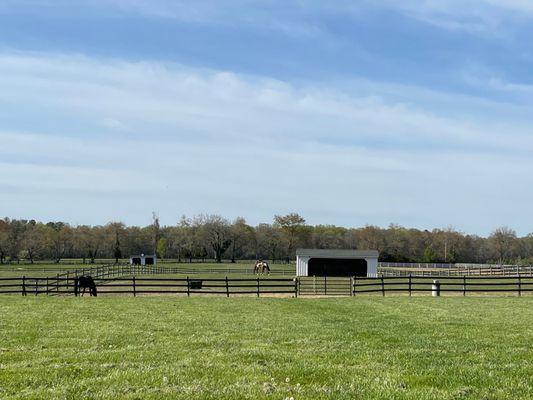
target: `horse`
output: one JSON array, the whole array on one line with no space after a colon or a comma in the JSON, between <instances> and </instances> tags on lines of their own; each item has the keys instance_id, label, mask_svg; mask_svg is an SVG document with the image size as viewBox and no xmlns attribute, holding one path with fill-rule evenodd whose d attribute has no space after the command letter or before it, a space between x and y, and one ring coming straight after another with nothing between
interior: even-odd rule
<instances>
[{"instance_id":1,"label":"horse","mask_svg":"<svg viewBox=\"0 0 533 400\"><path fill-rule=\"evenodd\" d=\"M268 263L264 261L260 260L258 260L255 265L253 270L254 274L264 274L266 270L267 274L269 274L270 273L270 269Z\"/></svg>"},{"instance_id":2,"label":"horse","mask_svg":"<svg viewBox=\"0 0 533 400\"><path fill-rule=\"evenodd\" d=\"M97 296L97 290L96 285L93 278L90 276L80 276L75 279L74 288L75 297L76 296L78 296L80 292L80 288L83 288L83 291L80 293L82 297L88 287L90 295L91 296Z\"/></svg>"},{"instance_id":3,"label":"horse","mask_svg":"<svg viewBox=\"0 0 533 400\"><path fill-rule=\"evenodd\" d=\"M264 261L262 263L262 273L264 274L266 270L267 275L268 274L270 274L270 268L268 262Z\"/></svg>"}]
</instances>

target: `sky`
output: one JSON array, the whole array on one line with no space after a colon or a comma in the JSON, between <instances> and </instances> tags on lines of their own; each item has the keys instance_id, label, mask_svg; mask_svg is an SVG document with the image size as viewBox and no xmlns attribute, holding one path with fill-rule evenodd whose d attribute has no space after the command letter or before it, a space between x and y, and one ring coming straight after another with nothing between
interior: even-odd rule
<instances>
[{"instance_id":1,"label":"sky","mask_svg":"<svg viewBox=\"0 0 533 400\"><path fill-rule=\"evenodd\" d=\"M463 232L487 235L499 226L509 226L523 236L533 231L533 46L533 0L370 1L252 0L0 0L0 216L48 221L61 220L76 224L101 224L119 220L129 224L147 225L154 210L166 225L176 224L181 215L220 214L231 220L242 215L251 224L271 222L274 215L298 211L311 224L334 224L348 227L395 224L423 229L452 227Z\"/></svg>"}]
</instances>

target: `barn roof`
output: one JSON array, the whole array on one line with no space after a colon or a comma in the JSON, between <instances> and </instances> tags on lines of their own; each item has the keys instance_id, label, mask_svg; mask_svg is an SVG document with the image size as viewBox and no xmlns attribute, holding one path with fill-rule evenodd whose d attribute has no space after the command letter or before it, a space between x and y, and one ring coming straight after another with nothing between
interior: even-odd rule
<instances>
[{"instance_id":1,"label":"barn roof","mask_svg":"<svg viewBox=\"0 0 533 400\"><path fill-rule=\"evenodd\" d=\"M320 257L325 258L334 258L338 257L343 258L376 258L379 256L379 252L376 250L358 250L336 249L296 249L296 256Z\"/></svg>"}]
</instances>

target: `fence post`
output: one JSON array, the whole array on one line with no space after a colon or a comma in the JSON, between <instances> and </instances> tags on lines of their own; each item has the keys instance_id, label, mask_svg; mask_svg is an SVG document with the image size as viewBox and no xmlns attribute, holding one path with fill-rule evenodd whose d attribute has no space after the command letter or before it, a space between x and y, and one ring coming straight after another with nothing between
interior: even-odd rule
<instances>
[{"instance_id":1,"label":"fence post","mask_svg":"<svg viewBox=\"0 0 533 400\"><path fill-rule=\"evenodd\" d=\"M352 291L353 291L353 296L357 295L356 294L357 278L357 276L354 276Z\"/></svg>"},{"instance_id":2,"label":"fence post","mask_svg":"<svg viewBox=\"0 0 533 400\"><path fill-rule=\"evenodd\" d=\"M466 296L466 277L467 276L463 275L463 296Z\"/></svg>"},{"instance_id":3,"label":"fence post","mask_svg":"<svg viewBox=\"0 0 533 400\"><path fill-rule=\"evenodd\" d=\"M381 283L382 295L384 298L385 294L384 278L384 277L382 275L381 279Z\"/></svg>"},{"instance_id":4,"label":"fence post","mask_svg":"<svg viewBox=\"0 0 533 400\"><path fill-rule=\"evenodd\" d=\"M46 281L46 294L49 295L49 279L47 276Z\"/></svg>"},{"instance_id":5,"label":"fence post","mask_svg":"<svg viewBox=\"0 0 533 400\"><path fill-rule=\"evenodd\" d=\"M136 296L136 279L134 275L132 278L133 290L133 294L135 298Z\"/></svg>"},{"instance_id":6,"label":"fence post","mask_svg":"<svg viewBox=\"0 0 533 400\"><path fill-rule=\"evenodd\" d=\"M317 293L316 286L316 275L313 275L313 283L314 295L318 294Z\"/></svg>"},{"instance_id":7,"label":"fence post","mask_svg":"<svg viewBox=\"0 0 533 400\"><path fill-rule=\"evenodd\" d=\"M226 275L225 279L226 289L226 294L228 298L230 294L229 293L229 289L228 278Z\"/></svg>"},{"instance_id":8,"label":"fence post","mask_svg":"<svg viewBox=\"0 0 533 400\"><path fill-rule=\"evenodd\" d=\"M409 295L411 298L412 294L412 275L410 272L409 276L408 285Z\"/></svg>"},{"instance_id":9,"label":"fence post","mask_svg":"<svg viewBox=\"0 0 533 400\"><path fill-rule=\"evenodd\" d=\"M35 296L37 296L38 292L38 282L39 278L35 278Z\"/></svg>"},{"instance_id":10,"label":"fence post","mask_svg":"<svg viewBox=\"0 0 533 400\"><path fill-rule=\"evenodd\" d=\"M26 279L24 275L22 278L22 296L26 296L27 295L26 290Z\"/></svg>"},{"instance_id":11,"label":"fence post","mask_svg":"<svg viewBox=\"0 0 533 400\"><path fill-rule=\"evenodd\" d=\"M354 276L350 277L350 296L353 296L353 283L354 277L352 277Z\"/></svg>"},{"instance_id":12,"label":"fence post","mask_svg":"<svg viewBox=\"0 0 533 400\"><path fill-rule=\"evenodd\" d=\"M190 287L189 276L186 277L187 283L187 296L190 297Z\"/></svg>"},{"instance_id":13,"label":"fence post","mask_svg":"<svg viewBox=\"0 0 533 400\"><path fill-rule=\"evenodd\" d=\"M59 293L59 274L57 274L56 285L56 292Z\"/></svg>"},{"instance_id":14,"label":"fence post","mask_svg":"<svg viewBox=\"0 0 533 400\"><path fill-rule=\"evenodd\" d=\"M521 294L521 278L519 274L518 276L518 295L520 298Z\"/></svg>"},{"instance_id":15,"label":"fence post","mask_svg":"<svg viewBox=\"0 0 533 400\"><path fill-rule=\"evenodd\" d=\"M294 295L296 299L298 296L298 279L296 276L294 279Z\"/></svg>"}]
</instances>

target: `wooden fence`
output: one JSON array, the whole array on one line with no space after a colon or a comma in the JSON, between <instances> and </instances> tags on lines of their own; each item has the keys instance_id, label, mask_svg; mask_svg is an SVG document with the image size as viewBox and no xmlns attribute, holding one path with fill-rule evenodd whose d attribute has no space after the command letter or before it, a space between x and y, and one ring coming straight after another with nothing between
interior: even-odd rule
<instances>
[{"instance_id":1,"label":"wooden fence","mask_svg":"<svg viewBox=\"0 0 533 400\"><path fill-rule=\"evenodd\" d=\"M428 276L484 276L506 276L529 275L533 275L533 265L506 265L484 264L440 264L418 263L390 263L380 262L378 268L378 272L380 276L407 276L411 275Z\"/></svg>"},{"instance_id":2,"label":"wooden fence","mask_svg":"<svg viewBox=\"0 0 533 400\"><path fill-rule=\"evenodd\" d=\"M122 294L126 295L167 294L190 294L241 295L257 295L268 294L291 295L295 297L299 295L354 296L364 294L378 294L383 296L394 293L407 295L430 293L434 279L439 280L441 294L459 294L465 296L469 293L500 293L521 295L533 293L533 275L497 276L425 276L415 275L383 277L316 277L284 278L280 277L232 278L202 278L197 275L177 278L142 276L158 274L173 274L173 267L155 266L134 266L127 264L110 264L96 267L71 271L51 277L16 277L0 278L0 294L37 295L74 295L74 283L76 278L82 275L89 275L94 278L100 295Z\"/></svg>"},{"instance_id":3,"label":"wooden fence","mask_svg":"<svg viewBox=\"0 0 533 400\"><path fill-rule=\"evenodd\" d=\"M196 294L233 295L254 295L258 297L262 295L292 295L296 297L298 285L296 279L281 278L255 279L215 278L201 279L188 277L184 278L143 278L134 276L128 277L98 278L97 283L98 295L137 295L181 294L189 296ZM39 295L74 295L74 277L62 277L51 280L47 278L23 278L0 278L0 294Z\"/></svg>"},{"instance_id":4,"label":"wooden fence","mask_svg":"<svg viewBox=\"0 0 533 400\"><path fill-rule=\"evenodd\" d=\"M533 292L533 275L506 277L491 276L481 277L464 276L460 277L422 276L410 276L401 277L351 277L347 278L333 277L312 277L298 278L299 295L322 295L345 296L355 296L361 294L379 294L383 296L387 294L406 294L410 296L417 293L431 293L434 281L438 280L441 293L459 294L465 296L469 293L492 293L496 292L514 294L518 296Z\"/></svg>"}]
</instances>

